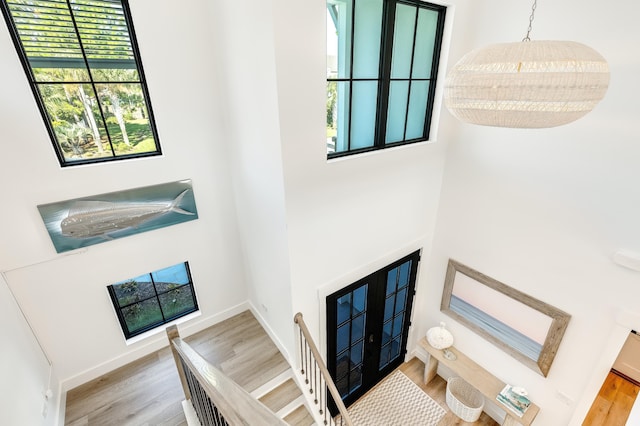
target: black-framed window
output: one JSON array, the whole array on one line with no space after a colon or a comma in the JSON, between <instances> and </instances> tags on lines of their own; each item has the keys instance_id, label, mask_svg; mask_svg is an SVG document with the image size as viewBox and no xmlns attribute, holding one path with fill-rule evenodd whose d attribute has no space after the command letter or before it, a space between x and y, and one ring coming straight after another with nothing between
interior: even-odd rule
<instances>
[{"instance_id":1,"label":"black-framed window","mask_svg":"<svg viewBox=\"0 0 640 426\"><path fill-rule=\"evenodd\" d=\"M109 285L107 288L124 334L127 339L140 334L198 310L198 306L188 263L185 262Z\"/></svg>"},{"instance_id":2,"label":"black-framed window","mask_svg":"<svg viewBox=\"0 0 640 426\"><path fill-rule=\"evenodd\" d=\"M418 0L327 0L327 153L330 158L427 140L429 135L446 8Z\"/></svg>"},{"instance_id":3,"label":"black-framed window","mask_svg":"<svg viewBox=\"0 0 640 426\"><path fill-rule=\"evenodd\" d=\"M60 164L66 166L157 155L161 154L160 146L127 0L0 0L0 5Z\"/></svg>"}]
</instances>

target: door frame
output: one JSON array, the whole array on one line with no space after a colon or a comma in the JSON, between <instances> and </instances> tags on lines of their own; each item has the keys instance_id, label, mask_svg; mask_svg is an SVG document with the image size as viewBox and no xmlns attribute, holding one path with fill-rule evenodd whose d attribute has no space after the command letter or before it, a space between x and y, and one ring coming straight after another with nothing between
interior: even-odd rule
<instances>
[{"instance_id":1,"label":"door frame","mask_svg":"<svg viewBox=\"0 0 640 426\"><path fill-rule=\"evenodd\" d=\"M332 318L338 314L326 303L329 297L334 296L336 300L345 295L366 284L368 284L367 299L367 317L365 325L362 382L360 388L345 398L345 405L350 405L404 362L407 352L409 331L412 324L413 306L417 283L419 265L421 258L421 249L417 249L371 272L365 276L330 293L325 294L323 298L325 318L323 332L325 340L324 351L329 371L335 370L335 354L329 354L329 350L336 352L335 342L328 342L329 330L328 325L334 321L329 318L331 310ZM401 340L402 344L399 355L383 368L379 368L381 343L383 332L385 301L387 297L387 282L388 272L407 262L413 260L409 272L403 322L404 326L401 333ZM330 408L334 411L335 405L330 403ZM394 318L393 312L390 319Z\"/></svg>"}]
</instances>

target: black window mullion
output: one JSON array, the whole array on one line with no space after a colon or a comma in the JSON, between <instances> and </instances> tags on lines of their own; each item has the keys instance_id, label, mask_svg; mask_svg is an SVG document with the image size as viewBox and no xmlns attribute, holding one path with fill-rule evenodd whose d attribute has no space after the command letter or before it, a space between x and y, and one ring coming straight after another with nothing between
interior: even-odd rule
<instances>
[{"instance_id":1,"label":"black window mullion","mask_svg":"<svg viewBox=\"0 0 640 426\"><path fill-rule=\"evenodd\" d=\"M437 80L437 74L441 50L442 49L438 48L434 50L434 54L432 62L432 67L430 77L429 92L427 100L427 113L425 117L424 134L427 139L430 137L430 127L432 116L433 107L435 99L435 92ZM442 8L438 16L436 35L434 42L434 46L442 46L442 42L444 27L446 12L446 8Z\"/></svg>"},{"instance_id":2,"label":"black window mullion","mask_svg":"<svg viewBox=\"0 0 640 426\"><path fill-rule=\"evenodd\" d=\"M152 287L154 291L155 297L157 301L161 315L162 315L162 322L165 323L166 321L165 315L161 305L157 289L155 283L155 279L154 281L153 276L151 273L149 274L151 281Z\"/></svg>"},{"instance_id":3,"label":"black window mullion","mask_svg":"<svg viewBox=\"0 0 640 426\"><path fill-rule=\"evenodd\" d=\"M354 70L354 63L355 31L355 26L356 6L357 0L352 0L351 27L350 43L349 76L349 88L348 111L348 123L346 131L346 136L347 148L346 152L351 152L351 138L352 118L353 114L352 108L354 77L353 78Z\"/></svg>"},{"instance_id":4,"label":"black window mullion","mask_svg":"<svg viewBox=\"0 0 640 426\"><path fill-rule=\"evenodd\" d=\"M143 94L144 99L151 131L156 143L157 150L156 152L158 155L162 153L160 144L159 143L159 138L155 124L155 119L150 99L145 74L140 56L137 40L128 1L122 1L122 10L129 32L129 38L138 73L138 76ZM187 265L187 272L189 269Z\"/></svg>"},{"instance_id":5,"label":"black window mullion","mask_svg":"<svg viewBox=\"0 0 640 426\"><path fill-rule=\"evenodd\" d=\"M388 98L390 87L390 82L393 48L393 39L395 27L395 18L396 0L388 0L384 2L383 18L381 36L381 47L379 71L379 80L376 120L376 126L374 144L374 148L379 149L384 148L385 144L386 134L388 102Z\"/></svg>"},{"instance_id":6,"label":"black window mullion","mask_svg":"<svg viewBox=\"0 0 640 426\"><path fill-rule=\"evenodd\" d=\"M413 68L415 56L416 43L418 27L419 7L415 7L414 30L412 47L409 74L408 87L405 118L404 122L403 137L403 141L406 141L406 135L409 113L409 109L411 96L411 92L413 79Z\"/></svg>"},{"instance_id":7,"label":"black window mullion","mask_svg":"<svg viewBox=\"0 0 640 426\"><path fill-rule=\"evenodd\" d=\"M71 20L77 36L78 42L87 71L92 89L95 96L104 129L111 151L113 157L116 157L116 154L108 128L106 119L104 113L102 103L99 97L98 91L95 84L92 70L89 64L82 38L78 28L75 16L75 12L72 7L70 0L66 0ZM100 145L103 141L97 141Z\"/></svg>"}]
</instances>

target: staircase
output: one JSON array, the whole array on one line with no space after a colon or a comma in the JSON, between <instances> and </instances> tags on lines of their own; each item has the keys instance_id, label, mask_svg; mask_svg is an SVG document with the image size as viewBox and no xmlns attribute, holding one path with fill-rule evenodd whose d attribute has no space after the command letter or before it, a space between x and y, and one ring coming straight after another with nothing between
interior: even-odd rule
<instances>
[{"instance_id":1,"label":"staircase","mask_svg":"<svg viewBox=\"0 0 640 426\"><path fill-rule=\"evenodd\" d=\"M289 369L282 373L250 393L255 398L261 402L277 415L290 425L295 426L309 426L314 424L314 420L304 404L305 400L303 395L293 378L293 371Z\"/></svg>"},{"instance_id":2,"label":"staircase","mask_svg":"<svg viewBox=\"0 0 640 426\"><path fill-rule=\"evenodd\" d=\"M306 408L304 395L294 380L294 371L250 311L246 311L184 339L187 344L202 357L265 406L286 423L293 426L309 426L315 424L313 417Z\"/></svg>"}]
</instances>

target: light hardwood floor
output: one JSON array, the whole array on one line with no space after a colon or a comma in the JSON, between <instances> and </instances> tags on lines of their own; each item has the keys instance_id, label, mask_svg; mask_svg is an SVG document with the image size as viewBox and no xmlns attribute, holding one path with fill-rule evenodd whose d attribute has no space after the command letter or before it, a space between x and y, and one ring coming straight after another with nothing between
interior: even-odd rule
<instances>
[{"instance_id":1,"label":"light hardwood floor","mask_svg":"<svg viewBox=\"0 0 640 426\"><path fill-rule=\"evenodd\" d=\"M612 372L610 372L604 382L592 406L583 423L583 426L621 426L625 425L635 401L638 396L640 390L639 386Z\"/></svg>"},{"instance_id":2,"label":"light hardwood floor","mask_svg":"<svg viewBox=\"0 0 640 426\"><path fill-rule=\"evenodd\" d=\"M426 386L423 382L424 363L417 358L414 358L398 367L404 373L426 393L442 407L446 409L447 413L443 419L439 422L438 426L469 425L479 425L490 426L499 425L489 416L483 412L477 422L473 423L466 422L454 415L448 408L446 404L446 381L439 376L434 377Z\"/></svg>"},{"instance_id":3,"label":"light hardwood floor","mask_svg":"<svg viewBox=\"0 0 640 426\"><path fill-rule=\"evenodd\" d=\"M180 404L184 397L170 349L167 347L163 349L69 391L67 396L65 425L78 426L108 426L112 425L137 426L147 425L182 426L187 424ZM285 374L289 366L276 347L250 312L247 311L184 339L206 359L229 376L251 394L266 383ZM445 394L446 382L437 376L427 385L422 384L424 364L419 359L414 358L399 368L446 410ZM284 419L293 425L307 426L311 424L306 410L296 410ZM260 399L277 411L284 403L279 396L271 393ZM438 426L469 425L448 412ZM489 417L483 413L476 425L498 425ZM288 380L281 387L287 392L297 392Z\"/></svg>"},{"instance_id":4,"label":"light hardwood floor","mask_svg":"<svg viewBox=\"0 0 640 426\"><path fill-rule=\"evenodd\" d=\"M75 426L129 425L133 426L150 425L186 425L181 405L184 396L170 350L165 348L69 391L67 395L65 424ZM289 369L289 365L249 310L184 339L204 358L229 376L249 393Z\"/></svg>"}]
</instances>

